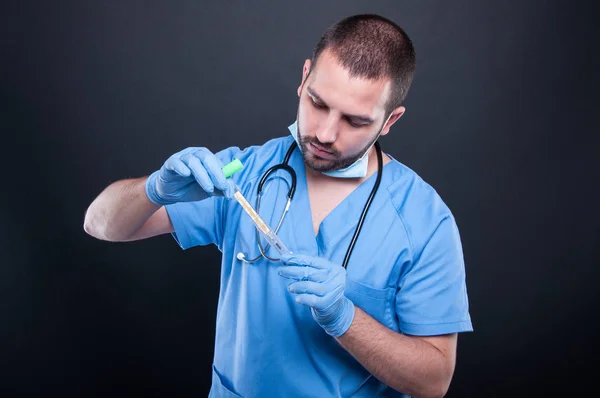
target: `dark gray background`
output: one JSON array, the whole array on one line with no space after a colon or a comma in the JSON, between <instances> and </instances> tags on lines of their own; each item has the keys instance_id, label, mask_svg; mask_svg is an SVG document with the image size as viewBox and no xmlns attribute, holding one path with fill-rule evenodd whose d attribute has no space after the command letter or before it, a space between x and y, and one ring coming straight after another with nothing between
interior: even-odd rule
<instances>
[{"instance_id":1,"label":"dark gray background","mask_svg":"<svg viewBox=\"0 0 600 398\"><path fill-rule=\"evenodd\" d=\"M103 243L85 234L82 227L85 208L106 185L119 179L150 174L172 153L188 146L205 146L215 151L231 145L243 147L288 133L286 127L294 120L302 65L325 28L346 15L365 12L381 13L403 26L417 46L418 73L406 103L407 113L382 140L382 147L434 186L455 214L463 241L474 333L460 335L457 369L448 397L528 396L532 393L577 393L594 380L583 376L597 356L598 246L598 122L592 112L597 105L598 69L595 10L579 1L338 1L334 2L150 1L41 1L37 2L3 2L0 9L1 57L0 65L2 154L0 251L0 395L117 394L204 396L209 390L220 254L215 247L198 247L183 253L169 235L127 244Z\"/></svg>"}]
</instances>

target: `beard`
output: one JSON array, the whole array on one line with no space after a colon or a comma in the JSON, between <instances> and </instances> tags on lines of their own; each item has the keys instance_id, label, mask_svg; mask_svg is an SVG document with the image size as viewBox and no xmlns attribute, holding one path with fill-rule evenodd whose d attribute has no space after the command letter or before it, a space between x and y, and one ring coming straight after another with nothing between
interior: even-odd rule
<instances>
[{"instance_id":1,"label":"beard","mask_svg":"<svg viewBox=\"0 0 600 398\"><path fill-rule=\"evenodd\" d=\"M321 172L329 172L346 168L354 163L364 155L372 146L377 140L383 128L383 124L380 128L376 136L356 154L344 157L334 148L332 144L327 144L321 143L316 137L304 137L301 133L301 128L299 118L297 118L297 132L302 151L302 154L305 164L313 170ZM332 154L333 159L325 159L318 156L308 150L310 143L315 144L319 147Z\"/></svg>"}]
</instances>

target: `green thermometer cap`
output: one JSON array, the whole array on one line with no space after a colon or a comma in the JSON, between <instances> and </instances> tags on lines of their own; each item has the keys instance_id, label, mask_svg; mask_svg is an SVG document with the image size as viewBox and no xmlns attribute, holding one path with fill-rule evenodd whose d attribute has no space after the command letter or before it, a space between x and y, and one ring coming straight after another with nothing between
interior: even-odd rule
<instances>
[{"instance_id":1,"label":"green thermometer cap","mask_svg":"<svg viewBox=\"0 0 600 398\"><path fill-rule=\"evenodd\" d=\"M229 177L243 168L243 166L239 159L234 159L234 160L223 167L222 170L226 178L230 178Z\"/></svg>"}]
</instances>

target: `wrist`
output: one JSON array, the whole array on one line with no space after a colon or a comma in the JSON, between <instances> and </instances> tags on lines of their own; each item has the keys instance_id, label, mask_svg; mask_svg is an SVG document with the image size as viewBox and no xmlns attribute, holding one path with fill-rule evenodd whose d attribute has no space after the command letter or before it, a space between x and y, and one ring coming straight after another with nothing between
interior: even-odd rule
<instances>
[{"instance_id":1,"label":"wrist","mask_svg":"<svg viewBox=\"0 0 600 398\"><path fill-rule=\"evenodd\" d=\"M350 327L354 319L355 309L353 302L344 296L340 302L335 304L338 308L337 310L332 313L320 311L313 308L311 309L313 317L316 321L325 331L325 332L333 337L339 337L345 333Z\"/></svg>"},{"instance_id":2,"label":"wrist","mask_svg":"<svg viewBox=\"0 0 600 398\"><path fill-rule=\"evenodd\" d=\"M154 204L160 206L164 206L170 203L161 198L156 189L157 181L156 181L159 176L160 170L157 170L150 175L146 180L145 185L145 191L146 195L150 202Z\"/></svg>"}]
</instances>

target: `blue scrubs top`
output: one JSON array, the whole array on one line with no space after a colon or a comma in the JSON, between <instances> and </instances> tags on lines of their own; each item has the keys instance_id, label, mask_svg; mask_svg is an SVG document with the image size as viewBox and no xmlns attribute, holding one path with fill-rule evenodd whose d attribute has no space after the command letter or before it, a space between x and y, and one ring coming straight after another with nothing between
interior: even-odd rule
<instances>
[{"instance_id":1,"label":"blue scrubs top","mask_svg":"<svg viewBox=\"0 0 600 398\"><path fill-rule=\"evenodd\" d=\"M404 396L383 384L372 375L313 320L309 307L296 303L286 287L291 281L278 275L277 268L280 264L263 259L247 265L235 257L242 251L248 260L259 255L254 225L237 201L213 197L203 201L172 204L166 207L175 229L173 236L183 250L199 245L215 244L222 253L221 278L216 321L216 334L210 397L347 397ZM380 186L369 211L347 267L346 296L376 320L396 332L425 336L473 330L469 313L462 248L456 223L450 211L432 187L423 181L416 173L393 158L384 168ZM359 186L323 220L316 237L313 230L304 164L300 151L296 147L289 162L297 174L297 188L290 209L277 235L291 251L324 257L341 265L364 205L376 180L376 173ZM250 203L255 207L258 182L267 168L282 162L294 138L287 136L273 139L260 146L254 146L241 150L233 146L216 154L225 164L237 157L245 167L232 177ZM289 177L279 170L264 188L259 214L274 230L286 203ZM278 255L271 247L268 252L273 258Z\"/></svg>"}]
</instances>

